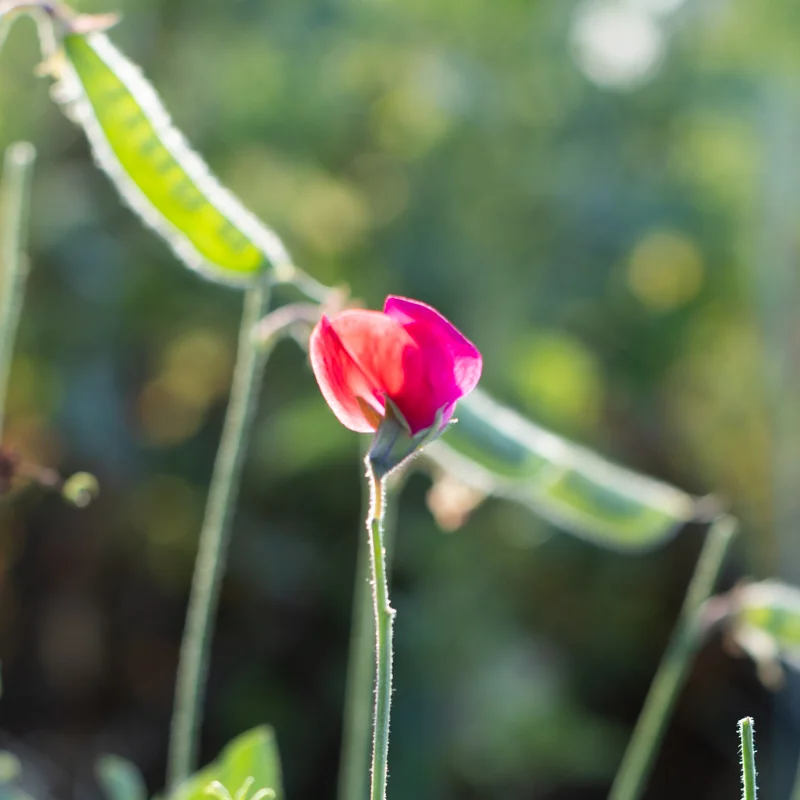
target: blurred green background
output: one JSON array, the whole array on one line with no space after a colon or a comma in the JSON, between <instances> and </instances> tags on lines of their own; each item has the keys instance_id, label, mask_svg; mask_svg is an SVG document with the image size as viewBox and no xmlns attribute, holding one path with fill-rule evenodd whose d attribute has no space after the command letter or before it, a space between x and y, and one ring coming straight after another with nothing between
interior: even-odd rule
<instances>
[{"instance_id":1,"label":"blurred green background","mask_svg":"<svg viewBox=\"0 0 800 800\"><path fill-rule=\"evenodd\" d=\"M547 426L623 463L696 492L722 494L746 526L724 584L745 575L799 579L797 296L800 7L786 0L756 5L710 0L121 0L116 6L85 0L79 10L123 12L112 38L151 78L178 125L225 183L282 236L299 264L324 283L343 283L373 308L389 293L407 294L437 306L478 344L485 357L484 388ZM4 503L0 528L1 741L23 758L29 790L38 797L97 797L91 766L98 752L119 752L143 768L152 791L161 787L177 654L197 536L231 373L241 296L190 274L120 202L79 132L50 101L48 82L33 75L39 52L32 24L16 27L0 58L0 145L30 138L40 151L33 197L33 269L12 378L6 441L37 464L98 474L102 497L84 512L33 489ZM427 478L414 476L400 508L393 596L398 612L390 793L397 798L601 798L607 790L676 614L700 544L701 526L690 526L664 548L638 557L605 551L555 530L507 502L487 502L457 532L441 533L426 505ZM276 725L290 798L334 798L356 548L362 525L359 438L340 427L320 397L301 350L285 342L271 359L244 483L214 649L202 751L208 760L236 733L265 720ZM730 656L716 637L700 653L656 767L648 797L723 798L737 792L736 719L756 715L763 786L781 795L794 768L800 694L789 685L774 701L759 685L751 663Z\"/></svg>"}]
</instances>

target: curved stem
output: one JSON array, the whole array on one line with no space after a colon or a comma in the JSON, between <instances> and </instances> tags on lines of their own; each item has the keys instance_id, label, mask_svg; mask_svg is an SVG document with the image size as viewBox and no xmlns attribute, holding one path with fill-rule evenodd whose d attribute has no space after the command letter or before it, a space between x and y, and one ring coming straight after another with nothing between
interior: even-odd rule
<instances>
[{"instance_id":1,"label":"curved stem","mask_svg":"<svg viewBox=\"0 0 800 800\"><path fill-rule=\"evenodd\" d=\"M390 606L386 570L383 526L385 506L384 481L376 476L369 458L367 458L367 478L370 485L371 503L367 523L370 545L370 555L372 576L373 608L375 617L376 649L375 711L373 730L373 745L370 800L385 800L388 771L388 749L392 680L392 642L394 611Z\"/></svg>"},{"instance_id":2,"label":"curved stem","mask_svg":"<svg viewBox=\"0 0 800 800\"><path fill-rule=\"evenodd\" d=\"M210 485L191 589L177 675L175 705L172 720L168 758L167 786L170 793L195 770L210 649L222 578L225 570L233 516L239 489L243 463L269 348L256 346L251 331L265 312L270 297L267 286L256 286L247 291L240 328L237 358L230 398Z\"/></svg>"},{"instance_id":3,"label":"curved stem","mask_svg":"<svg viewBox=\"0 0 800 800\"><path fill-rule=\"evenodd\" d=\"M23 141L10 145L6 152L3 174L0 227L0 265L2 272L2 286L0 292L0 437L3 429L8 381L10 373L15 339L22 308L29 267L25 252L25 240L27 235L30 185L35 155L34 146Z\"/></svg>"},{"instance_id":4,"label":"curved stem","mask_svg":"<svg viewBox=\"0 0 800 800\"><path fill-rule=\"evenodd\" d=\"M746 717L738 721L738 730L740 739L741 755L742 790L742 800L757 800L757 793L754 736L753 718Z\"/></svg>"},{"instance_id":5,"label":"curved stem","mask_svg":"<svg viewBox=\"0 0 800 800\"><path fill-rule=\"evenodd\" d=\"M732 517L722 516L714 522L708 534L692 577L676 627L652 683L629 744L609 795L609 800L637 800L643 791L678 695L684 684L692 659L707 630L701 612L702 606L713 590L729 546L737 529L737 523Z\"/></svg>"},{"instance_id":6,"label":"curved stem","mask_svg":"<svg viewBox=\"0 0 800 800\"><path fill-rule=\"evenodd\" d=\"M369 537L360 536L359 541L354 592L347 680L345 692L344 717L338 791L338 800L363 800L368 796L371 728L373 708L370 700L374 681L374 617L370 575ZM392 552L398 505L394 500L401 493L407 472L403 472L396 479L393 475L387 486L384 507L383 537L387 575L391 573ZM364 513L368 513L371 489L364 492Z\"/></svg>"}]
</instances>

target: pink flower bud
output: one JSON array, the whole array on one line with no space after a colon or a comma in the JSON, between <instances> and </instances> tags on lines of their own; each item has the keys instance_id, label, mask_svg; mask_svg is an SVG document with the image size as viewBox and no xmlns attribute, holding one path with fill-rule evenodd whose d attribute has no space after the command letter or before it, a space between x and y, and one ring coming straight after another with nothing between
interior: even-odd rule
<instances>
[{"instance_id":1,"label":"pink flower bud","mask_svg":"<svg viewBox=\"0 0 800 800\"><path fill-rule=\"evenodd\" d=\"M369 432L377 430L386 415L387 398L403 418L412 436L431 427L439 415L439 433L451 418L457 401L472 390L480 378L483 360L476 347L436 310L420 302L400 297L389 296L382 312L367 310L348 310L329 318L324 315L310 336L310 357L312 368L324 398L342 424L354 431Z\"/></svg>"}]
</instances>

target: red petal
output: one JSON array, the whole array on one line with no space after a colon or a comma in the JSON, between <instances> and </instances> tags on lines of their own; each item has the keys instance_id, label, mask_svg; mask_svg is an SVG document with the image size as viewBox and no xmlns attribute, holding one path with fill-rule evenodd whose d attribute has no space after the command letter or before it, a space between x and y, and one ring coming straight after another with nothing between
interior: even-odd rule
<instances>
[{"instance_id":1,"label":"red petal","mask_svg":"<svg viewBox=\"0 0 800 800\"><path fill-rule=\"evenodd\" d=\"M345 348L379 393L388 395L395 403L414 433L431 425L438 410L448 403L452 392L452 364L449 355L425 329L416 332L384 313L358 310L345 312L337 316L331 323Z\"/></svg>"},{"instance_id":2,"label":"red petal","mask_svg":"<svg viewBox=\"0 0 800 800\"><path fill-rule=\"evenodd\" d=\"M453 382L458 391L457 396L449 398L452 402L470 392L478 382L482 371L482 357L475 345L470 341L451 323L435 309L421 302L397 296L388 296L384 306L384 313L396 320L413 331L419 326L427 329L431 335L426 337L430 342L436 340L441 348L447 352L452 362Z\"/></svg>"},{"instance_id":3,"label":"red petal","mask_svg":"<svg viewBox=\"0 0 800 800\"><path fill-rule=\"evenodd\" d=\"M324 398L340 422L348 428L358 432L370 432L375 429L358 403L358 396L382 415L384 410L380 395L376 393L374 383L365 374L344 346L328 318L323 315L310 337L310 359L312 368Z\"/></svg>"}]
</instances>

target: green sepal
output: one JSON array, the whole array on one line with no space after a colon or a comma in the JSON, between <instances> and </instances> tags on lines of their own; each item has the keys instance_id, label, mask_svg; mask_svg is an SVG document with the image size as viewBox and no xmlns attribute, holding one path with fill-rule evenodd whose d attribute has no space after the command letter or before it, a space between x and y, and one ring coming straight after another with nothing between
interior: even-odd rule
<instances>
[{"instance_id":1,"label":"green sepal","mask_svg":"<svg viewBox=\"0 0 800 800\"><path fill-rule=\"evenodd\" d=\"M419 452L421 448L441 435L446 427L442 425L442 409L438 410L431 426L412 435L410 425L392 400L385 396L385 415L377 429L367 455L368 460L376 477L381 479Z\"/></svg>"}]
</instances>

